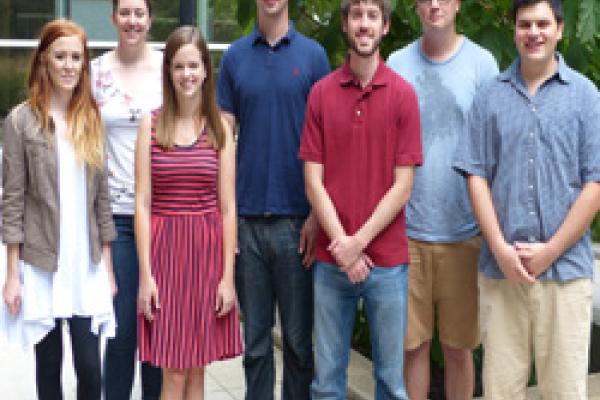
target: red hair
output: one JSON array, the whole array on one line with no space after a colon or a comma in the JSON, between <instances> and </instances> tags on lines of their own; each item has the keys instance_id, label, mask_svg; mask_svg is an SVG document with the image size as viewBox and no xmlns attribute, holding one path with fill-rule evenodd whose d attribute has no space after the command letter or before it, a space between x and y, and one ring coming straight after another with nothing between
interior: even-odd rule
<instances>
[{"instance_id":1,"label":"red hair","mask_svg":"<svg viewBox=\"0 0 600 400\"><path fill-rule=\"evenodd\" d=\"M33 53L28 81L28 101L33 111L39 119L43 132L49 132L50 119L48 114L52 87L47 68L48 58L48 49L55 40L67 36L77 36L81 42L83 47L83 63L79 81L74 90L67 109L67 123L69 127L69 138L73 144L78 159L93 167L99 169L103 167L104 158L103 143L103 132L99 110L91 91L90 68L90 58L85 31L77 23L64 19L58 19L48 23L44 26L40 35L38 46Z\"/></svg>"}]
</instances>

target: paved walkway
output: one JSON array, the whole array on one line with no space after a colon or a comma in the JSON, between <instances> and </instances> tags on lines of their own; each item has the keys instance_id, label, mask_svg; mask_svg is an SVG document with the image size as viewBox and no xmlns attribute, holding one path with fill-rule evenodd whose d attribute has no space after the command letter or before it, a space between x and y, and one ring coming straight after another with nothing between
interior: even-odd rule
<instances>
[{"instance_id":1,"label":"paved walkway","mask_svg":"<svg viewBox=\"0 0 600 400\"><path fill-rule=\"evenodd\" d=\"M34 369L34 357L32 351L24 352L19 348L0 340L0 399L9 400L36 400ZM242 367L241 356L232 360L215 363L208 367L205 378L205 398L209 400L240 400L244 399L245 387ZM75 380L71 357L68 335L65 335L65 347L63 369L63 388L65 395L65 400L75 400ZM279 399L281 376L281 354L278 350L276 354L277 374L276 398ZM136 380L131 400L140 400L141 396L138 378Z\"/></svg>"}]
</instances>

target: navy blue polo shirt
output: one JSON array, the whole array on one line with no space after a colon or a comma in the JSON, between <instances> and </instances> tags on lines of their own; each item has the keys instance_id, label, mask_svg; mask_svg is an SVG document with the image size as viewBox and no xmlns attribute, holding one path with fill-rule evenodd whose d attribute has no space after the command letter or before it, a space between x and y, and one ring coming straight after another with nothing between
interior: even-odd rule
<instances>
[{"instance_id":1,"label":"navy blue polo shirt","mask_svg":"<svg viewBox=\"0 0 600 400\"><path fill-rule=\"evenodd\" d=\"M220 108L234 115L240 127L237 148L237 175L236 184L238 211L240 216L272 215L303 216L309 212L309 205L305 194L301 160L297 157L298 153L307 98L313 84L329 72L329 64L325 51L319 44L296 31L290 21L289 32L276 44L271 47L256 26L252 33L233 43L222 58L218 79L217 95Z\"/></svg>"}]
</instances>

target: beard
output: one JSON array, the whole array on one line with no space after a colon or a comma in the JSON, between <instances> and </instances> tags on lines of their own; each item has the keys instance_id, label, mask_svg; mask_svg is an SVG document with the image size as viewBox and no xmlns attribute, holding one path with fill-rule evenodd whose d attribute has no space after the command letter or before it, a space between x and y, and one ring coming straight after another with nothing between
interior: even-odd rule
<instances>
[{"instance_id":1,"label":"beard","mask_svg":"<svg viewBox=\"0 0 600 400\"><path fill-rule=\"evenodd\" d=\"M373 56L379 49L383 36L375 39L371 48L367 49L360 49L358 45L356 40L348 34L346 34L346 40L349 46L359 57L363 58L367 58Z\"/></svg>"}]
</instances>

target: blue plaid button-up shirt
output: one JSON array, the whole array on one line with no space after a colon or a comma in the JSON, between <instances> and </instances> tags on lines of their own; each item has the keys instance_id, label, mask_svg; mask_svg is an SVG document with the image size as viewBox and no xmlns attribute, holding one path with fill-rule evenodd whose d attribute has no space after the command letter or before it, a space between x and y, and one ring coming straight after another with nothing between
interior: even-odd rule
<instances>
[{"instance_id":1,"label":"blue plaid button-up shirt","mask_svg":"<svg viewBox=\"0 0 600 400\"><path fill-rule=\"evenodd\" d=\"M469 134L462 137L455 156L454 168L464 175L476 175L486 178L490 186L493 203L506 242L544 242L549 240L559 228L585 183L600 180L600 94L592 82L566 65L562 57L557 54L559 62L557 72L540 87L535 96L531 96L520 73L518 58L508 69L479 91L474 100L469 117ZM579 278L591 278L593 274L593 256L589 231L538 278L547 280L567 281ZM484 242L479 259L479 269L489 278L504 278L488 246Z\"/></svg>"}]
</instances>

